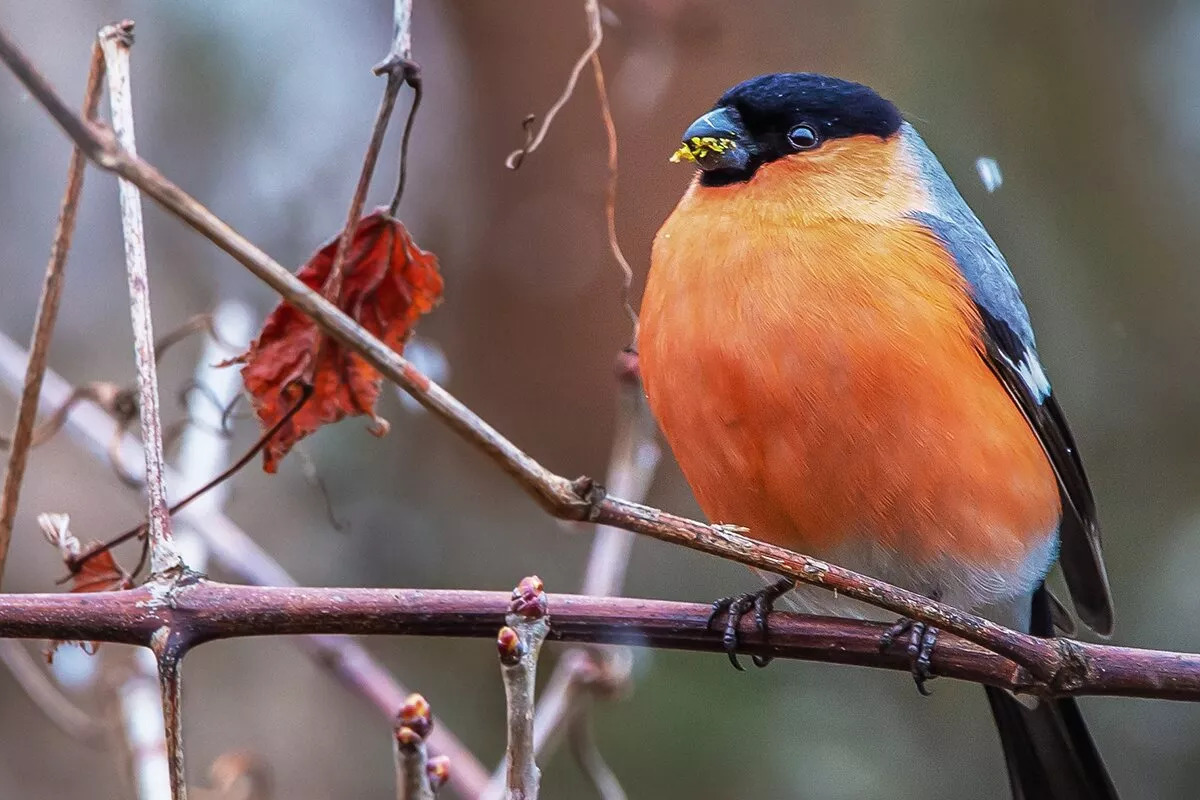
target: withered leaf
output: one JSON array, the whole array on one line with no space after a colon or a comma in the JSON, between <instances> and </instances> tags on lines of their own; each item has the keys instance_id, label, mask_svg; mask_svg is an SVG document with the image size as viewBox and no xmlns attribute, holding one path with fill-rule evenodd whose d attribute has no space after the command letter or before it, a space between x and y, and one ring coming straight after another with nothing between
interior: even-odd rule
<instances>
[{"instance_id":1,"label":"withered leaf","mask_svg":"<svg viewBox=\"0 0 1200 800\"><path fill-rule=\"evenodd\" d=\"M323 334L308 317L284 301L270 314L260 334L246 353L226 363L243 363L241 375L264 431L286 417L301 395L300 383L309 373L312 359L319 353L319 360L312 372L313 395L264 447L264 470L270 474L295 443L322 426L351 415L371 415L373 434L384 435L388 424L374 413L382 376L360 356ZM401 222L381 208L364 217L355 229L345 261L338 307L399 353L419 318L440 301L443 284L435 255L419 248ZM298 272L297 277L312 289L320 291L330 270L338 242L336 237L320 248Z\"/></svg>"}]
</instances>

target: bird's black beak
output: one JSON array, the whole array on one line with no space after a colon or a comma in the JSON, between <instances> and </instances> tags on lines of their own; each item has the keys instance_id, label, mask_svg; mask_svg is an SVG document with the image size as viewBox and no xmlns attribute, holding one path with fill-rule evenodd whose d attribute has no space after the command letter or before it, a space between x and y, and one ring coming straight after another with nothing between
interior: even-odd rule
<instances>
[{"instance_id":1,"label":"bird's black beak","mask_svg":"<svg viewBox=\"0 0 1200 800\"><path fill-rule=\"evenodd\" d=\"M672 156L672 161L693 160L702 171L739 171L745 169L749 163L752 155L749 148L746 134L736 110L723 107L709 112L697 119L684 133L681 147Z\"/></svg>"}]
</instances>

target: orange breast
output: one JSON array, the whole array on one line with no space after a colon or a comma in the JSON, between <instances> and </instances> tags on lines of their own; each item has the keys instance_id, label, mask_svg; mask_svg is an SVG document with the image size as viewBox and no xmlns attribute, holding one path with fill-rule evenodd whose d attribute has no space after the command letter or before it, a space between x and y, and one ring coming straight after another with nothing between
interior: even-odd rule
<instances>
[{"instance_id":1,"label":"orange breast","mask_svg":"<svg viewBox=\"0 0 1200 800\"><path fill-rule=\"evenodd\" d=\"M650 404L701 506L712 520L749 526L753 537L819 556L869 541L928 564L949 557L984 568L1015 569L1057 528L1060 510L1056 480L1035 436L979 354L979 320L960 274L939 243L915 223L830 219L801 222L785 208L768 208L751 190L694 186L659 233L642 308L640 341L641 367Z\"/></svg>"}]
</instances>

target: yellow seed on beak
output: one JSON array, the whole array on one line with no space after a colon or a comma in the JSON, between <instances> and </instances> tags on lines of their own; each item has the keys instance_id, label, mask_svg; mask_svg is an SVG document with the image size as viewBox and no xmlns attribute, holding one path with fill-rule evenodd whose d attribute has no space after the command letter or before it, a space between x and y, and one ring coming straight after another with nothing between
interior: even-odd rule
<instances>
[{"instance_id":1,"label":"yellow seed on beak","mask_svg":"<svg viewBox=\"0 0 1200 800\"><path fill-rule=\"evenodd\" d=\"M695 161L695 157L687 144L680 146L670 157L670 163L678 163L682 161Z\"/></svg>"},{"instance_id":2,"label":"yellow seed on beak","mask_svg":"<svg viewBox=\"0 0 1200 800\"><path fill-rule=\"evenodd\" d=\"M686 141L670 156L670 162L677 163L684 161L694 161L707 155L711 152L720 153L737 146L735 141L727 138L705 137L692 137L690 141Z\"/></svg>"}]
</instances>

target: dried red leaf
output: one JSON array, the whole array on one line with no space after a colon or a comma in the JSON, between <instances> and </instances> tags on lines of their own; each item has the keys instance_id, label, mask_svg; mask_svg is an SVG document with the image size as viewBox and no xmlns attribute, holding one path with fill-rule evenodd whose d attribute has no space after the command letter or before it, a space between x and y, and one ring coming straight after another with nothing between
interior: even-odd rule
<instances>
[{"instance_id":1,"label":"dried red leaf","mask_svg":"<svg viewBox=\"0 0 1200 800\"><path fill-rule=\"evenodd\" d=\"M318 351L320 361L312 371L313 395L264 447L264 470L270 474L295 443L324 425L352 415L371 415L371 432L380 435L386 434L387 423L374 414L382 376L360 356L321 334L313 321L284 301L274 310L247 352L226 364L241 363L243 380L264 430L278 423L294 406L300 395L299 381L305 378ZM443 286L435 255L418 248L401 222L381 208L362 218L356 228L345 259L339 307L367 330L399 353L402 349L418 319L439 301ZM337 246L336 237L318 250L296 275L308 286L320 292L329 273Z\"/></svg>"},{"instance_id":2,"label":"dried red leaf","mask_svg":"<svg viewBox=\"0 0 1200 800\"><path fill-rule=\"evenodd\" d=\"M120 567L111 551L104 551L86 559L71 576L71 593L81 593L113 591L131 588L132 582L129 575ZM87 550L100 546L100 542L91 542Z\"/></svg>"}]
</instances>

